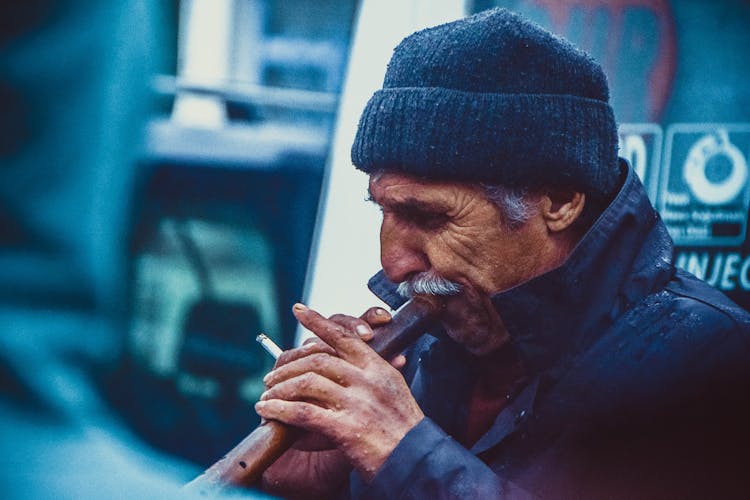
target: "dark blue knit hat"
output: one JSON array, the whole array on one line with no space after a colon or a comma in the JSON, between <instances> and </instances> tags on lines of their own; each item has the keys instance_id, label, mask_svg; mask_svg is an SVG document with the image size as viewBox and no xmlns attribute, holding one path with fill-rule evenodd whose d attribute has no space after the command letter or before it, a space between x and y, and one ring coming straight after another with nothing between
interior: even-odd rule
<instances>
[{"instance_id":1,"label":"dark blue knit hat","mask_svg":"<svg viewBox=\"0 0 750 500\"><path fill-rule=\"evenodd\" d=\"M503 9L493 9L470 17L417 32L403 40L395 50L387 70L383 87L372 96L362 115L352 150L352 161L357 168L366 172L382 169L400 171L427 178L491 183L519 187L561 186L579 188L593 197L608 197L618 184L616 123L608 99L608 86L602 68L588 56L569 43L514 13Z\"/></svg>"}]
</instances>

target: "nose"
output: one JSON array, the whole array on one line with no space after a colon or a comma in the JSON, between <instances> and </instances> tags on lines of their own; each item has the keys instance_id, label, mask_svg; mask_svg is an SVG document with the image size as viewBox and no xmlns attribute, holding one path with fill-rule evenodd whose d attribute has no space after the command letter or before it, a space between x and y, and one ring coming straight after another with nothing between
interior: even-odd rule
<instances>
[{"instance_id":1,"label":"nose","mask_svg":"<svg viewBox=\"0 0 750 500\"><path fill-rule=\"evenodd\" d=\"M423 250L421 237L416 233L395 223L386 215L381 226L380 238L381 250L381 264L386 275L391 282L398 283L405 281L413 274L429 270L430 262Z\"/></svg>"}]
</instances>

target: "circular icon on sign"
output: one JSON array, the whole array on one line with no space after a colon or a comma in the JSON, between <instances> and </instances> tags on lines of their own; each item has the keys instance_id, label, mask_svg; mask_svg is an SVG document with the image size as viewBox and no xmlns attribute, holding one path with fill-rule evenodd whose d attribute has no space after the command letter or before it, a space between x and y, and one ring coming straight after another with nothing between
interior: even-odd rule
<instances>
[{"instance_id":1,"label":"circular icon on sign","mask_svg":"<svg viewBox=\"0 0 750 500\"><path fill-rule=\"evenodd\" d=\"M748 167L745 158L739 149L730 142L727 131L719 129L715 134L705 136L698 140L689 150L683 169L684 179L694 196L703 203L710 205L718 205L730 202L740 193L745 186L748 175ZM720 173L710 173L712 167Z\"/></svg>"}]
</instances>

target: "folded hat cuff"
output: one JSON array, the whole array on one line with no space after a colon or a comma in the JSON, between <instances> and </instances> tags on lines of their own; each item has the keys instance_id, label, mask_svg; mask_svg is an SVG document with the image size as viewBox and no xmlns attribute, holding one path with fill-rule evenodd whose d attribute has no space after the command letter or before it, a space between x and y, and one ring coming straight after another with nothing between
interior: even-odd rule
<instances>
[{"instance_id":1,"label":"folded hat cuff","mask_svg":"<svg viewBox=\"0 0 750 500\"><path fill-rule=\"evenodd\" d=\"M617 134L613 111L606 102L577 96L556 94L505 94L468 92L436 87L415 87L411 88L388 88L377 91L369 101L362 115L352 150L352 161L357 168L366 172L383 169L399 171L422 177L529 187L562 185L581 188L593 195L610 193L617 183Z\"/></svg>"}]
</instances>

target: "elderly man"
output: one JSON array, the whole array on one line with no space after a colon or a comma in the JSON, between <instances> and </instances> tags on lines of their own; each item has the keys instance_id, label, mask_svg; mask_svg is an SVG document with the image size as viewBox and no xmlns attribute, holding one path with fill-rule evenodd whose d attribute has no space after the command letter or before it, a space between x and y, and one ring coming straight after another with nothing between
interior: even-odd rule
<instances>
[{"instance_id":1,"label":"elderly man","mask_svg":"<svg viewBox=\"0 0 750 500\"><path fill-rule=\"evenodd\" d=\"M742 478L740 433L727 438L727 428L745 429L741 419L748 354L748 315L715 290L671 265L672 242L634 172L617 157L617 134L605 76L598 65L567 42L505 10L498 9L413 34L396 47L382 89L373 95L362 116L351 156L356 167L370 174L370 199L382 209L381 256L383 271L370 281L370 288L394 308L416 294L441 301L440 329L425 336L403 356L385 362L367 346L374 326L387 322L390 314L374 307L359 318L339 314L327 319L299 303L293 311L298 320L322 339L285 353L265 381L268 388L255 408L260 415L306 429L309 435L265 472L264 483L268 491L295 496L375 498L668 497L734 493Z\"/></svg>"}]
</instances>

